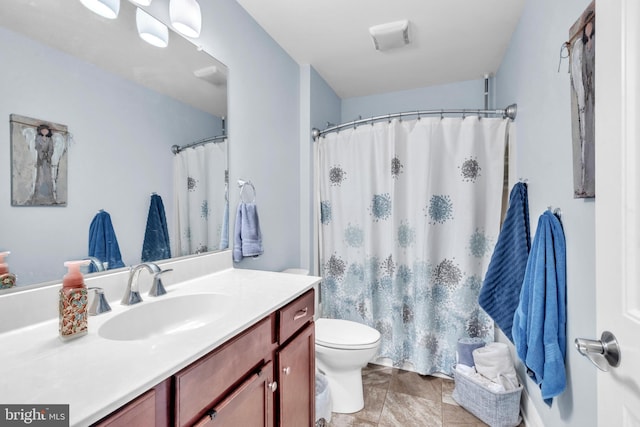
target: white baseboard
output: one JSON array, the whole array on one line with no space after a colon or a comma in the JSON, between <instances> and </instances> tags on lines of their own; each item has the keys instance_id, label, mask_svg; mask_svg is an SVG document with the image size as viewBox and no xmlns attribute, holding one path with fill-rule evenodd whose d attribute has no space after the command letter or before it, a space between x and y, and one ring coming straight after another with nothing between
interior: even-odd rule
<instances>
[{"instance_id":1,"label":"white baseboard","mask_svg":"<svg viewBox=\"0 0 640 427\"><path fill-rule=\"evenodd\" d=\"M521 400L521 415L523 418L525 426L530 427L544 427L543 423L533 403L528 394L526 389L523 388Z\"/></svg>"}]
</instances>

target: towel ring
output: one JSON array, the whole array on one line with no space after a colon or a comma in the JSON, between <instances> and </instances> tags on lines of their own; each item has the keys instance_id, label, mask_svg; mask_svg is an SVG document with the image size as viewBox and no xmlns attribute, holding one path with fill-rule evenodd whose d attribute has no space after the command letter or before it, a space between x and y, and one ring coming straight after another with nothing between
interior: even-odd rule
<instances>
[{"instance_id":1,"label":"towel ring","mask_svg":"<svg viewBox=\"0 0 640 427\"><path fill-rule=\"evenodd\" d=\"M254 203L256 199L256 192L255 187L251 181L246 181L240 180L239 179L238 184L240 188L240 200L245 203ZM252 200L247 201L244 197L244 192L246 185L250 186L253 192Z\"/></svg>"}]
</instances>

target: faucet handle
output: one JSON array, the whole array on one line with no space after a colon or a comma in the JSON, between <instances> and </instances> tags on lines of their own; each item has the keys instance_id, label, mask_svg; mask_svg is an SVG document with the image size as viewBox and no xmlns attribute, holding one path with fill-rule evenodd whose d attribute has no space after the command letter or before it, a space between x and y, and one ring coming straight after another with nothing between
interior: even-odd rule
<instances>
[{"instance_id":1,"label":"faucet handle","mask_svg":"<svg viewBox=\"0 0 640 427\"><path fill-rule=\"evenodd\" d=\"M153 296L155 297L163 295L167 293L162 282L161 278L162 274L173 271L173 269L165 269L158 272L154 274L153 283L151 288L149 292L149 296Z\"/></svg>"},{"instance_id":2,"label":"faucet handle","mask_svg":"<svg viewBox=\"0 0 640 427\"><path fill-rule=\"evenodd\" d=\"M111 308L107 301L102 288L98 287L91 287L87 289L90 291L95 291L93 299L90 307L89 308L89 315L97 315L102 313L111 311Z\"/></svg>"}]
</instances>

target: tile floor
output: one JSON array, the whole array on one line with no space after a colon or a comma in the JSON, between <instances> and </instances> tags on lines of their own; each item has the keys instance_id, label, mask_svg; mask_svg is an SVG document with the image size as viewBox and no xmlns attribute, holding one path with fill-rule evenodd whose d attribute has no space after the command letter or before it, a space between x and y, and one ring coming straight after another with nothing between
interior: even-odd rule
<instances>
[{"instance_id":1,"label":"tile floor","mask_svg":"<svg viewBox=\"0 0 640 427\"><path fill-rule=\"evenodd\" d=\"M353 414L333 414L328 427L477 427L488 426L456 403L451 397L454 387L454 381L430 376L422 376L412 372L370 364L363 371L363 378L365 409ZM519 427L525 427L523 422Z\"/></svg>"}]
</instances>

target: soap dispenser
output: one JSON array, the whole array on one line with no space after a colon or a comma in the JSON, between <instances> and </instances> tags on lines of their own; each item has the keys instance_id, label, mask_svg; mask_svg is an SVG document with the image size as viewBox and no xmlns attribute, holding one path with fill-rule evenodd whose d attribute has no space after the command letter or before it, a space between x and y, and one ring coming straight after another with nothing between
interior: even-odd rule
<instances>
[{"instance_id":1,"label":"soap dispenser","mask_svg":"<svg viewBox=\"0 0 640 427\"><path fill-rule=\"evenodd\" d=\"M8 265L4 262L4 258L11 253L7 251L5 252L0 252L0 289L8 289L14 287L16 283L16 278L15 274L9 272Z\"/></svg>"},{"instance_id":2,"label":"soap dispenser","mask_svg":"<svg viewBox=\"0 0 640 427\"><path fill-rule=\"evenodd\" d=\"M79 261L68 261L63 264L69 269L67 273L63 278L63 282L59 297L59 336L64 341L87 334L88 329L87 318L87 312L88 292L82 275L80 271L80 267L90 264L90 260L83 260Z\"/></svg>"}]
</instances>

